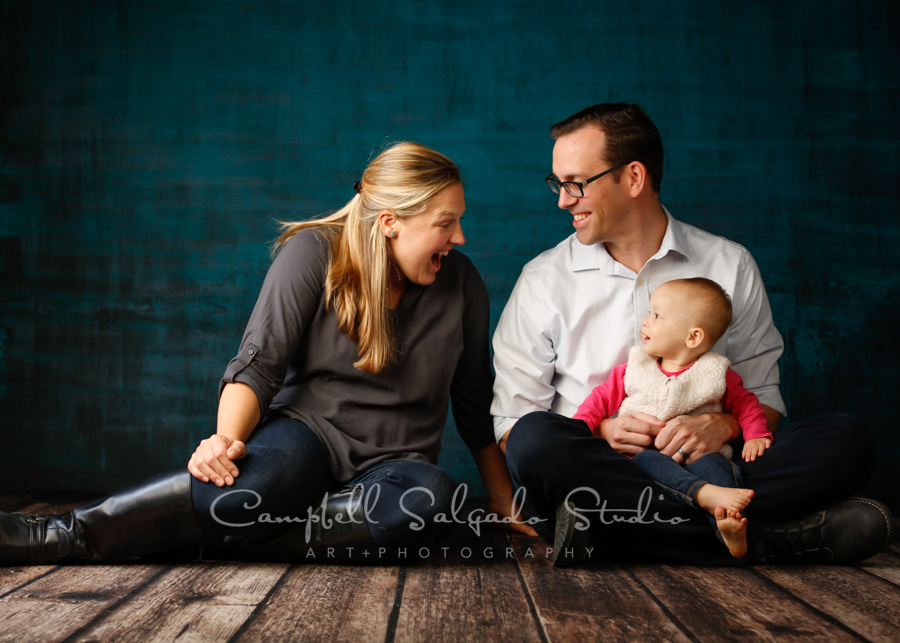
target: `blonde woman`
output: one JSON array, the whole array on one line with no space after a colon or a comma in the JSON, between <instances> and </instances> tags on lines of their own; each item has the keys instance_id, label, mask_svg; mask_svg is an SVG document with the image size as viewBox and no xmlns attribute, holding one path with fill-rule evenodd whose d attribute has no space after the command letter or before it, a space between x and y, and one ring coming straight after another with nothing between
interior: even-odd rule
<instances>
[{"instance_id":1,"label":"blonde woman","mask_svg":"<svg viewBox=\"0 0 900 643\"><path fill-rule=\"evenodd\" d=\"M356 195L335 214L318 220L285 224L273 261L235 357L222 377L216 433L200 442L185 471L164 475L56 518L0 513L0 562L7 564L45 563L74 559L108 561L130 558L196 542L228 543L226 553L278 559L376 561L409 555L443 537L455 516L451 500L458 487L436 463L450 399L457 428L472 453L490 495L491 508L512 523L512 490L502 453L493 440L490 410L492 380L488 346L489 307L486 289L472 262L454 249L466 242L460 222L466 205L458 168L450 159L424 146L409 142L392 145L373 160L355 186ZM529 526L513 523L514 528L534 534Z\"/></svg>"}]
</instances>

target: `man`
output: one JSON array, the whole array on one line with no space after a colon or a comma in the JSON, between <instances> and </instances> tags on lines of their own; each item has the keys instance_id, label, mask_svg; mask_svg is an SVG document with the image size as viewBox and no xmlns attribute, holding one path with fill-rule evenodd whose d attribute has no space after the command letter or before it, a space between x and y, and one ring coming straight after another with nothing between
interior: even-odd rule
<instances>
[{"instance_id":1,"label":"man","mask_svg":"<svg viewBox=\"0 0 900 643\"><path fill-rule=\"evenodd\" d=\"M770 430L775 430L786 410L779 391L778 361L783 349L757 265L744 247L675 220L659 201L664 152L657 128L638 105L602 104L585 109L553 127L553 173L545 179L558 197L558 205L572 214L575 233L525 266L500 320L494 338L496 380L492 410L497 440L505 451L514 484L525 489L525 507L539 520L538 532L554 541L555 564L563 566L584 560L642 560L694 564L735 564L702 514L665 496L627 456L654 447L678 462L691 463L740 436L735 418L721 413L677 417L666 423L641 413L603 420L598 440L582 421L570 419L578 406L640 340L640 324L649 309L649 296L658 285L675 278L706 277L718 282L733 298L734 322L712 350L725 355L763 405ZM865 499L843 500L870 477L875 449L867 429L854 418L835 416L790 425L777 432L772 448L754 462L740 462L743 484L757 493L748 508L750 552L737 562L849 562L871 556L891 540L890 514L884 505Z\"/></svg>"}]
</instances>

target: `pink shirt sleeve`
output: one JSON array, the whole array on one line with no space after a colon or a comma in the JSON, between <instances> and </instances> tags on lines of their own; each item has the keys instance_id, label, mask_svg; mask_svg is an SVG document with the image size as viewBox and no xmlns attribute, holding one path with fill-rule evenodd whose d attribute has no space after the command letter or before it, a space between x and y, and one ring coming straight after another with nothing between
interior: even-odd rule
<instances>
[{"instance_id":1,"label":"pink shirt sleeve","mask_svg":"<svg viewBox=\"0 0 900 643\"><path fill-rule=\"evenodd\" d=\"M580 406L573 417L585 421L595 435L599 435L598 431L600 422L617 412L625 397L624 382L624 377L627 364L620 364L613 369L606 382L596 387Z\"/></svg>"},{"instance_id":2,"label":"pink shirt sleeve","mask_svg":"<svg viewBox=\"0 0 900 643\"><path fill-rule=\"evenodd\" d=\"M741 376L729 368L726 373L726 391L722 401L725 410L735 417L742 432L744 440L767 437L771 439L773 435L768 429L766 418L761 404L756 396L745 388Z\"/></svg>"}]
</instances>

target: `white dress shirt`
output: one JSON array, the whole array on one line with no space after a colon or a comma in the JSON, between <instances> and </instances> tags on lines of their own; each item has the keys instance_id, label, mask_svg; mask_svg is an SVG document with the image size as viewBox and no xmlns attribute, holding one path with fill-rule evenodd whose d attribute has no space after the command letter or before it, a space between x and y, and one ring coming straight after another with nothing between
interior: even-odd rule
<instances>
[{"instance_id":1,"label":"white dress shirt","mask_svg":"<svg viewBox=\"0 0 900 643\"><path fill-rule=\"evenodd\" d=\"M731 326L711 350L726 356L749 390L756 394L760 402L786 414L780 391L778 361L783 351L783 340L774 325L768 299L757 264L745 247L678 221L666 210L668 225L659 250L637 274L614 260L602 243L586 246L578 242L574 234L526 264L503 312L493 338L495 379L492 409L495 437L499 441L521 416L533 411L550 411L571 417L593 388L606 380L614 366L626 362L629 348L640 341L641 323L648 313L650 294L661 284L677 278L706 277L719 283L731 297L734 312Z\"/></svg>"}]
</instances>

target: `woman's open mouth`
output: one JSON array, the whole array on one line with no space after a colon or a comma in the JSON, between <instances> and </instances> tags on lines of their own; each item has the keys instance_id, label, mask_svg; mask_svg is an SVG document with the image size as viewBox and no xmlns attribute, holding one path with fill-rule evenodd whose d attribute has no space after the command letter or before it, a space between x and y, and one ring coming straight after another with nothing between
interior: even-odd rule
<instances>
[{"instance_id":1,"label":"woman's open mouth","mask_svg":"<svg viewBox=\"0 0 900 643\"><path fill-rule=\"evenodd\" d=\"M432 266L435 271L439 270L441 265L441 258L446 256L450 251L440 251L433 254L431 258L431 262Z\"/></svg>"}]
</instances>

